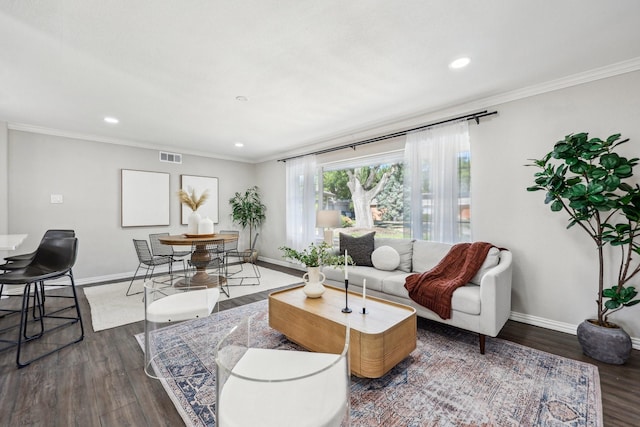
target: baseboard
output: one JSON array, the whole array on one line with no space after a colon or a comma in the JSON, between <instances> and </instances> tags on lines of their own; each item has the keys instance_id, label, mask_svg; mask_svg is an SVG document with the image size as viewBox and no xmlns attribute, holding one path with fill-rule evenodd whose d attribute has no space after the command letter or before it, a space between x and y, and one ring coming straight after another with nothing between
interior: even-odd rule
<instances>
[{"instance_id":1,"label":"baseboard","mask_svg":"<svg viewBox=\"0 0 640 427\"><path fill-rule=\"evenodd\" d=\"M577 325L557 321L512 311L510 316L510 320L532 325L569 334L576 335ZM635 337L631 337L632 345L633 349L640 350L640 338Z\"/></svg>"},{"instance_id":2,"label":"baseboard","mask_svg":"<svg viewBox=\"0 0 640 427\"><path fill-rule=\"evenodd\" d=\"M117 273L108 275L88 277L80 279L74 278L76 286L106 282L120 281L132 278L135 272L135 271ZM68 278L63 277L52 281L47 281L47 285L68 284ZM158 266L154 271L154 275L161 273L168 273L168 266ZM142 278L144 274L144 270L139 273L138 278Z\"/></svg>"},{"instance_id":3,"label":"baseboard","mask_svg":"<svg viewBox=\"0 0 640 427\"><path fill-rule=\"evenodd\" d=\"M265 257L260 256L259 255L258 260L285 267L296 269L302 271L306 271L306 267L305 267L300 264L296 264L276 259L273 259Z\"/></svg>"},{"instance_id":4,"label":"baseboard","mask_svg":"<svg viewBox=\"0 0 640 427\"><path fill-rule=\"evenodd\" d=\"M80 279L75 279L76 286L106 282L120 281L132 278L135 272L135 271L117 273L108 275L88 277ZM259 260L273 264L305 271L304 267L298 264L294 264L275 259L258 256ZM164 265L162 266L158 266L154 271L154 275L160 273L168 273L168 267ZM68 279L63 278L46 282L51 285L59 284L64 284L68 283ZM142 277L144 271L138 276Z\"/></svg>"}]
</instances>

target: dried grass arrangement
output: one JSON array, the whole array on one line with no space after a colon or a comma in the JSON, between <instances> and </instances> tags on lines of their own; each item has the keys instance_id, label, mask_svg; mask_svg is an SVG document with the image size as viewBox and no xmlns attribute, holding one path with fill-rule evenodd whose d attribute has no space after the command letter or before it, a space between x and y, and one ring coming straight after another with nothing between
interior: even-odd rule
<instances>
[{"instance_id":1,"label":"dried grass arrangement","mask_svg":"<svg viewBox=\"0 0 640 427\"><path fill-rule=\"evenodd\" d=\"M208 190L206 190L198 197L194 189L189 189L190 193L182 189L178 190L178 195L181 203L189 207L194 212L207 201L208 197Z\"/></svg>"}]
</instances>

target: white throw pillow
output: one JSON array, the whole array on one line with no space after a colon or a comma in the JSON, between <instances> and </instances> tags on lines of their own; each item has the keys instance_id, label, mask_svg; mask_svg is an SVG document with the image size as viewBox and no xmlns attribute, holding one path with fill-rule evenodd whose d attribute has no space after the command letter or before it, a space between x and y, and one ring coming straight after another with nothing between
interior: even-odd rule
<instances>
[{"instance_id":1,"label":"white throw pillow","mask_svg":"<svg viewBox=\"0 0 640 427\"><path fill-rule=\"evenodd\" d=\"M412 260L414 239L406 238L375 238L374 243L375 249L376 249L382 246L389 246L395 249L400 254L400 265L395 269L407 272L412 272Z\"/></svg>"},{"instance_id":2,"label":"white throw pillow","mask_svg":"<svg viewBox=\"0 0 640 427\"><path fill-rule=\"evenodd\" d=\"M499 264L500 258L500 251L497 247L492 247L487 254L485 260L476 274L470 281L470 283L480 285L483 276L490 270Z\"/></svg>"},{"instance_id":3,"label":"white throw pillow","mask_svg":"<svg viewBox=\"0 0 640 427\"><path fill-rule=\"evenodd\" d=\"M400 256L397 250L389 246L381 246L374 250L371 255L371 260L373 265L376 269L388 271L393 271L399 266L400 262Z\"/></svg>"}]
</instances>

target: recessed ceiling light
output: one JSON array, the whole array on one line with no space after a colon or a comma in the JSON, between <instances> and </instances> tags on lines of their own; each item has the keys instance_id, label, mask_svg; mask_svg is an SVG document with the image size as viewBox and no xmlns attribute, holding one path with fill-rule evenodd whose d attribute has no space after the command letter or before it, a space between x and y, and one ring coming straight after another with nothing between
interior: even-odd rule
<instances>
[{"instance_id":1,"label":"recessed ceiling light","mask_svg":"<svg viewBox=\"0 0 640 427\"><path fill-rule=\"evenodd\" d=\"M114 117L105 117L104 120L106 123L115 124L119 123L119 119L118 119Z\"/></svg>"},{"instance_id":2,"label":"recessed ceiling light","mask_svg":"<svg viewBox=\"0 0 640 427\"><path fill-rule=\"evenodd\" d=\"M455 60L449 64L449 67L453 69L458 69L466 67L470 62L470 58L468 57L462 57Z\"/></svg>"},{"instance_id":3,"label":"recessed ceiling light","mask_svg":"<svg viewBox=\"0 0 640 427\"><path fill-rule=\"evenodd\" d=\"M238 142L236 144L235 142L235 147L241 148L245 146L243 145L245 144Z\"/></svg>"},{"instance_id":4,"label":"recessed ceiling light","mask_svg":"<svg viewBox=\"0 0 640 427\"><path fill-rule=\"evenodd\" d=\"M244 102L248 101L248 98L245 96L236 96L236 98L234 98L238 101Z\"/></svg>"}]
</instances>

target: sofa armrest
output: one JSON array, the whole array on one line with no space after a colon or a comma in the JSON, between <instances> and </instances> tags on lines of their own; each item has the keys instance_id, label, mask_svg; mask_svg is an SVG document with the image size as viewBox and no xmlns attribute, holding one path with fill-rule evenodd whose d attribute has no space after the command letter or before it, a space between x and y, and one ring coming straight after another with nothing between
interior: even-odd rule
<instances>
[{"instance_id":1,"label":"sofa armrest","mask_svg":"<svg viewBox=\"0 0 640 427\"><path fill-rule=\"evenodd\" d=\"M500 263L483 276L480 286L481 314L480 326L481 330L486 331L486 335L495 337L499 332L509 318L511 310L512 263L512 255L510 251L504 250L500 250Z\"/></svg>"}]
</instances>

